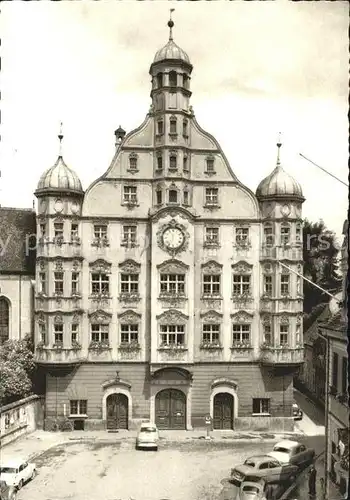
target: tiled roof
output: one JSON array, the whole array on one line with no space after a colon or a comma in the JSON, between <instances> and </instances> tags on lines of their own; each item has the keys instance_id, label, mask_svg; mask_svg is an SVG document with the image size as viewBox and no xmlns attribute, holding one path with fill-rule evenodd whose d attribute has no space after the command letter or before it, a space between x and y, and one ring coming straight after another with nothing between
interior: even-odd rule
<instances>
[{"instance_id":1,"label":"tiled roof","mask_svg":"<svg viewBox=\"0 0 350 500\"><path fill-rule=\"evenodd\" d=\"M313 343L318 337L318 329L319 323L324 321L328 319L331 314L328 303L325 303L319 314L311 325L304 333L304 343L309 344L313 344Z\"/></svg>"},{"instance_id":2,"label":"tiled roof","mask_svg":"<svg viewBox=\"0 0 350 500\"><path fill-rule=\"evenodd\" d=\"M35 242L36 227L36 217L35 212L31 209L23 209L0 207L0 274L4 273L8 274L13 273L18 273L30 275L35 275L35 249L31 251L28 247L34 246ZM30 234L34 242L28 243Z\"/></svg>"},{"instance_id":3,"label":"tiled roof","mask_svg":"<svg viewBox=\"0 0 350 500\"><path fill-rule=\"evenodd\" d=\"M334 315L326 321L319 324L319 326L324 330L330 330L329 334L338 338L342 339L346 339L347 335L348 325L344 318L344 314L343 311L340 311Z\"/></svg>"}]
</instances>

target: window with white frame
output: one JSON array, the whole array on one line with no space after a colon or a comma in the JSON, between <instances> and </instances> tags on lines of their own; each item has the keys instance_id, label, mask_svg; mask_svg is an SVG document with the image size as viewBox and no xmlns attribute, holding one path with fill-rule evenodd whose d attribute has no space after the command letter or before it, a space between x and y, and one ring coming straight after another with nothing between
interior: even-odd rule
<instances>
[{"instance_id":1,"label":"window with white frame","mask_svg":"<svg viewBox=\"0 0 350 500\"><path fill-rule=\"evenodd\" d=\"M270 412L270 399L268 398L253 398L252 405L252 413L255 414L269 414Z\"/></svg>"},{"instance_id":2,"label":"window with white frame","mask_svg":"<svg viewBox=\"0 0 350 500\"><path fill-rule=\"evenodd\" d=\"M136 244L137 234L137 226L135 225L131 225L127 224L129 225L123 225L122 230L122 243L125 245L134 245Z\"/></svg>"},{"instance_id":3,"label":"window with white frame","mask_svg":"<svg viewBox=\"0 0 350 500\"><path fill-rule=\"evenodd\" d=\"M271 247L273 245L274 239L273 228L271 225L267 225L265 226L264 227L264 245L267 246Z\"/></svg>"},{"instance_id":4,"label":"window with white frame","mask_svg":"<svg viewBox=\"0 0 350 500\"><path fill-rule=\"evenodd\" d=\"M290 243L290 226L284 225L282 225L281 228L281 245L285 245Z\"/></svg>"},{"instance_id":5,"label":"window with white frame","mask_svg":"<svg viewBox=\"0 0 350 500\"><path fill-rule=\"evenodd\" d=\"M139 339L139 325L137 324L121 324L120 327L120 336L121 344L129 344L138 343Z\"/></svg>"},{"instance_id":6,"label":"window with white frame","mask_svg":"<svg viewBox=\"0 0 350 500\"><path fill-rule=\"evenodd\" d=\"M54 235L55 239L62 239L63 241L64 231L64 224L62 223L54 223Z\"/></svg>"},{"instance_id":7,"label":"window with white frame","mask_svg":"<svg viewBox=\"0 0 350 500\"><path fill-rule=\"evenodd\" d=\"M184 346L185 342L185 325L160 325L160 336L161 346Z\"/></svg>"},{"instance_id":8,"label":"window with white frame","mask_svg":"<svg viewBox=\"0 0 350 500\"><path fill-rule=\"evenodd\" d=\"M289 295L290 287L290 278L289 274L281 274L281 295Z\"/></svg>"},{"instance_id":9,"label":"window with white frame","mask_svg":"<svg viewBox=\"0 0 350 500\"><path fill-rule=\"evenodd\" d=\"M219 344L220 340L220 325L218 324L203 324L202 327L202 343L205 344Z\"/></svg>"},{"instance_id":10,"label":"window with white frame","mask_svg":"<svg viewBox=\"0 0 350 500\"><path fill-rule=\"evenodd\" d=\"M172 153L169 157L169 169L174 170L178 169L177 168L177 156L173 154Z\"/></svg>"},{"instance_id":11,"label":"window with white frame","mask_svg":"<svg viewBox=\"0 0 350 500\"><path fill-rule=\"evenodd\" d=\"M54 344L59 345L63 344L63 324L55 324L54 327Z\"/></svg>"},{"instance_id":12,"label":"window with white frame","mask_svg":"<svg viewBox=\"0 0 350 500\"><path fill-rule=\"evenodd\" d=\"M64 273L62 272L55 272L54 275L54 293L57 294L62 295L64 290Z\"/></svg>"},{"instance_id":13,"label":"window with white frame","mask_svg":"<svg viewBox=\"0 0 350 500\"><path fill-rule=\"evenodd\" d=\"M129 203L133 204L137 203L137 187L135 186L124 186L123 195L123 200L125 203Z\"/></svg>"},{"instance_id":14,"label":"window with white frame","mask_svg":"<svg viewBox=\"0 0 350 500\"><path fill-rule=\"evenodd\" d=\"M176 189L169 189L168 193L168 197L169 203L178 203L178 193Z\"/></svg>"},{"instance_id":15,"label":"window with white frame","mask_svg":"<svg viewBox=\"0 0 350 500\"><path fill-rule=\"evenodd\" d=\"M265 324L263 327L264 339L264 343L267 345L272 345L272 333L271 324Z\"/></svg>"},{"instance_id":16,"label":"window with white frame","mask_svg":"<svg viewBox=\"0 0 350 500\"><path fill-rule=\"evenodd\" d=\"M74 271L71 276L71 294L74 295L78 294L79 292L79 273Z\"/></svg>"},{"instance_id":17,"label":"window with white frame","mask_svg":"<svg viewBox=\"0 0 350 500\"><path fill-rule=\"evenodd\" d=\"M91 341L94 342L102 343L107 344L109 343L109 325L107 324L91 324Z\"/></svg>"},{"instance_id":18,"label":"window with white frame","mask_svg":"<svg viewBox=\"0 0 350 500\"><path fill-rule=\"evenodd\" d=\"M289 325L287 324L281 324L280 327L280 344L281 346L286 345L288 345L289 329Z\"/></svg>"},{"instance_id":19,"label":"window with white frame","mask_svg":"<svg viewBox=\"0 0 350 500\"><path fill-rule=\"evenodd\" d=\"M218 205L218 188L209 187L205 189L205 205Z\"/></svg>"},{"instance_id":20,"label":"window with white frame","mask_svg":"<svg viewBox=\"0 0 350 500\"><path fill-rule=\"evenodd\" d=\"M177 134L177 122L176 117L171 117L170 120L170 134Z\"/></svg>"},{"instance_id":21,"label":"window with white frame","mask_svg":"<svg viewBox=\"0 0 350 500\"><path fill-rule=\"evenodd\" d=\"M74 344L78 343L79 341L79 325L76 323L72 323L71 328L71 343Z\"/></svg>"},{"instance_id":22,"label":"window with white frame","mask_svg":"<svg viewBox=\"0 0 350 500\"><path fill-rule=\"evenodd\" d=\"M160 274L160 292L168 294L168 293L173 294L185 294L185 274Z\"/></svg>"},{"instance_id":23,"label":"window with white frame","mask_svg":"<svg viewBox=\"0 0 350 500\"><path fill-rule=\"evenodd\" d=\"M78 224L76 223L71 223L71 231L70 238L71 236L71 241L76 240L78 237Z\"/></svg>"},{"instance_id":24,"label":"window with white frame","mask_svg":"<svg viewBox=\"0 0 350 500\"><path fill-rule=\"evenodd\" d=\"M206 160L206 173L214 173L214 158L212 157L207 157Z\"/></svg>"},{"instance_id":25,"label":"window with white frame","mask_svg":"<svg viewBox=\"0 0 350 500\"><path fill-rule=\"evenodd\" d=\"M47 287L46 272L39 272L39 293L46 294Z\"/></svg>"},{"instance_id":26,"label":"window with white frame","mask_svg":"<svg viewBox=\"0 0 350 500\"><path fill-rule=\"evenodd\" d=\"M214 296L220 295L221 287L221 275L215 274L204 274L203 277L203 281L202 285L203 295L205 296L216 295Z\"/></svg>"},{"instance_id":27,"label":"window with white frame","mask_svg":"<svg viewBox=\"0 0 350 500\"><path fill-rule=\"evenodd\" d=\"M94 227L94 238L99 239L106 239L107 237L107 225L95 224Z\"/></svg>"},{"instance_id":28,"label":"window with white frame","mask_svg":"<svg viewBox=\"0 0 350 500\"><path fill-rule=\"evenodd\" d=\"M209 226L205 228L205 243L207 244L211 244L215 245L219 244L219 227L217 227Z\"/></svg>"},{"instance_id":29,"label":"window with white frame","mask_svg":"<svg viewBox=\"0 0 350 500\"><path fill-rule=\"evenodd\" d=\"M92 273L91 276L91 293L94 294L109 294L109 277L107 274L103 273Z\"/></svg>"},{"instance_id":30,"label":"window with white frame","mask_svg":"<svg viewBox=\"0 0 350 500\"><path fill-rule=\"evenodd\" d=\"M269 297L273 295L273 277L270 275L264 275L263 278L263 291L264 295L269 296Z\"/></svg>"},{"instance_id":31,"label":"window with white frame","mask_svg":"<svg viewBox=\"0 0 350 500\"><path fill-rule=\"evenodd\" d=\"M46 328L46 324L44 323L39 323L39 342L43 343L45 346L46 342L46 335L47 333Z\"/></svg>"},{"instance_id":32,"label":"window with white frame","mask_svg":"<svg viewBox=\"0 0 350 500\"><path fill-rule=\"evenodd\" d=\"M138 293L139 289L139 274L128 273L123 273L120 275L121 293Z\"/></svg>"},{"instance_id":33,"label":"window with white frame","mask_svg":"<svg viewBox=\"0 0 350 500\"><path fill-rule=\"evenodd\" d=\"M233 295L236 296L245 295L249 295L251 292L251 277L250 275L246 275L234 274L233 277Z\"/></svg>"},{"instance_id":34,"label":"window with white frame","mask_svg":"<svg viewBox=\"0 0 350 500\"><path fill-rule=\"evenodd\" d=\"M70 416L83 415L87 415L87 400L70 400Z\"/></svg>"},{"instance_id":35,"label":"window with white frame","mask_svg":"<svg viewBox=\"0 0 350 500\"><path fill-rule=\"evenodd\" d=\"M236 238L236 244L239 245L244 245L248 244L249 240L249 228L241 227L237 227L235 232Z\"/></svg>"},{"instance_id":36,"label":"window with white frame","mask_svg":"<svg viewBox=\"0 0 350 500\"><path fill-rule=\"evenodd\" d=\"M233 324L232 327L232 344L233 346L242 344L246 344L246 345L250 344L250 325L248 324Z\"/></svg>"}]
</instances>

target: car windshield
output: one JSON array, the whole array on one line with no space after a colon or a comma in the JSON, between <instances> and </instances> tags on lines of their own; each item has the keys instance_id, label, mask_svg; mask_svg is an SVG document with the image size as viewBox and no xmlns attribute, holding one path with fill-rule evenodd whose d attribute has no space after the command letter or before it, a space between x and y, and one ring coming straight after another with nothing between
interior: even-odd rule
<instances>
[{"instance_id":1,"label":"car windshield","mask_svg":"<svg viewBox=\"0 0 350 500\"><path fill-rule=\"evenodd\" d=\"M246 492L250 492L259 493L259 488L254 486L248 485L247 485L243 487L243 491Z\"/></svg>"},{"instance_id":2,"label":"car windshield","mask_svg":"<svg viewBox=\"0 0 350 500\"><path fill-rule=\"evenodd\" d=\"M286 448L278 446L275 446L274 449L274 451L279 452L285 453L289 454L290 452L290 450Z\"/></svg>"},{"instance_id":3,"label":"car windshield","mask_svg":"<svg viewBox=\"0 0 350 500\"><path fill-rule=\"evenodd\" d=\"M256 463L255 465L255 461L251 460L252 459L247 459L244 463L244 465L246 465L251 467L255 467Z\"/></svg>"},{"instance_id":4,"label":"car windshield","mask_svg":"<svg viewBox=\"0 0 350 500\"><path fill-rule=\"evenodd\" d=\"M8 467L1 467L0 470L1 473L7 474L16 473L16 468Z\"/></svg>"},{"instance_id":5,"label":"car windshield","mask_svg":"<svg viewBox=\"0 0 350 500\"><path fill-rule=\"evenodd\" d=\"M141 427L141 432L146 432L150 433L152 432L156 432L156 429L153 427L143 427L142 429Z\"/></svg>"}]
</instances>

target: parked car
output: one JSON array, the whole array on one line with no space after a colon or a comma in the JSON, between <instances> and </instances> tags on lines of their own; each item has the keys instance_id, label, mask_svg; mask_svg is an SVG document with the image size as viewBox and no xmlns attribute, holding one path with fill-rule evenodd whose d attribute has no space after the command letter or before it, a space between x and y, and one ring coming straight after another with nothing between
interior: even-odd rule
<instances>
[{"instance_id":1,"label":"parked car","mask_svg":"<svg viewBox=\"0 0 350 500\"><path fill-rule=\"evenodd\" d=\"M19 489L23 486L23 484L29 480L34 478L36 473L36 467L34 463L29 463L23 460L19 459L13 459L0 464L0 480L5 481L8 486L13 486Z\"/></svg>"},{"instance_id":2,"label":"parked car","mask_svg":"<svg viewBox=\"0 0 350 500\"><path fill-rule=\"evenodd\" d=\"M9 486L5 481L1 480L0 481L0 500L16 500L17 496L17 491L15 487L13 486Z\"/></svg>"},{"instance_id":3,"label":"parked car","mask_svg":"<svg viewBox=\"0 0 350 500\"><path fill-rule=\"evenodd\" d=\"M302 420L303 417L303 413L301 409L300 408L297 403L293 403L292 408L293 413L293 417L295 421Z\"/></svg>"},{"instance_id":4,"label":"parked car","mask_svg":"<svg viewBox=\"0 0 350 500\"><path fill-rule=\"evenodd\" d=\"M279 442L273 447L273 451L268 454L275 459L284 464L296 465L301 468L309 465L313 462L315 455L315 450L311 448L308 448L304 445L296 441L288 440L284 440Z\"/></svg>"},{"instance_id":5,"label":"parked car","mask_svg":"<svg viewBox=\"0 0 350 500\"><path fill-rule=\"evenodd\" d=\"M241 484L245 479L252 475L258 479L262 479L267 483L279 483L287 480L292 476L296 475L298 471L298 467L294 465L282 464L280 462L269 455L257 455L247 459L242 465L237 465L235 468L231 469L231 479L237 484Z\"/></svg>"},{"instance_id":6,"label":"parked car","mask_svg":"<svg viewBox=\"0 0 350 500\"><path fill-rule=\"evenodd\" d=\"M268 500L265 494L266 488L267 487L266 483L263 479L253 478L248 477L247 480L242 481L236 500Z\"/></svg>"},{"instance_id":7,"label":"parked car","mask_svg":"<svg viewBox=\"0 0 350 500\"><path fill-rule=\"evenodd\" d=\"M136 440L136 449L140 449L145 448L157 450L158 449L159 433L156 425L149 422L145 423L142 423L138 434Z\"/></svg>"}]
</instances>

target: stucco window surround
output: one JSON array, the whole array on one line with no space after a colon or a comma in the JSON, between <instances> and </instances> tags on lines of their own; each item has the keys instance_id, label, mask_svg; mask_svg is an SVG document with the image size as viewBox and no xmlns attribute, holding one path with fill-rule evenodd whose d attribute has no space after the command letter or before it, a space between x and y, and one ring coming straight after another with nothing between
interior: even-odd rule
<instances>
[{"instance_id":1,"label":"stucco window surround","mask_svg":"<svg viewBox=\"0 0 350 500\"><path fill-rule=\"evenodd\" d=\"M185 394L186 398L186 430L192 430L192 384L190 383L187 385L179 386L170 384L160 385L162 386L150 384L150 419L151 423L155 424L155 403L156 395L160 392L165 389L173 389L175 388L181 390Z\"/></svg>"},{"instance_id":2,"label":"stucco window surround","mask_svg":"<svg viewBox=\"0 0 350 500\"><path fill-rule=\"evenodd\" d=\"M177 171L179 166L178 163L179 159L178 158L178 152L175 150L171 150L169 151L168 160L168 170L172 172Z\"/></svg>"},{"instance_id":3,"label":"stucco window surround","mask_svg":"<svg viewBox=\"0 0 350 500\"><path fill-rule=\"evenodd\" d=\"M132 152L129 154L128 161L128 171L132 173L134 172L138 172L139 171L138 166L138 154L134 152Z\"/></svg>"},{"instance_id":4,"label":"stucco window surround","mask_svg":"<svg viewBox=\"0 0 350 500\"><path fill-rule=\"evenodd\" d=\"M205 164L204 173L209 176L216 175L215 166L215 156L212 154L210 154L205 157Z\"/></svg>"},{"instance_id":5,"label":"stucco window surround","mask_svg":"<svg viewBox=\"0 0 350 500\"><path fill-rule=\"evenodd\" d=\"M211 208L215 209L220 208L219 200L220 194L219 189L216 185L212 186L208 185L203 187L204 191L203 195L204 199L204 204L203 204L205 208Z\"/></svg>"},{"instance_id":6,"label":"stucco window surround","mask_svg":"<svg viewBox=\"0 0 350 500\"><path fill-rule=\"evenodd\" d=\"M91 246L100 247L105 247L109 246L109 239L108 235L109 231L108 223L104 221L93 221L91 225Z\"/></svg>"},{"instance_id":7,"label":"stucco window surround","mask_svg":"<svg viewBox=\"0 0 350 500\"><path fill-rule=\"evenodd\" d=\"M12 311L12 305L10 300L6 296L2 295L0 297L0 345L7 340L12 338L12 323L11 319Z\"/></svg>"},{"instance_id":8,"label":"stucco window surround","mask_svg":"<svg viewBox=\"0 0 350 500\"><path fill-rule=\"evenodd\" d=\"M128 302L139 301L140 299L139 286L140 288L140 280L141 264L137 262L132 259L128 259L118 265L119 269L119 281L120 285L119 298L120 301Z\"/></svg>"},{"instance_id":9,"label":"stucco window surround","mask_svg":"<svg viewBox=\"0 0 350 500\"><path fill-rule=\"evenodd\" d=\"M153 203L157 206L159 206L163 205L164 200L163 199L163 186L160 184L158 184L155 189L155 203Z\"/></svg>"},{"instance_id":10,"label":"stucco window surround","mask_svg":"<svg viewBox=\"0 0 350 500\"><path fill-rule=\"evenodd\" d=\"M204 226L203 239L203 246L212 248L213 247L220 247L220 225L216 224L207 224Z\"/></svg>"},{"instance_id":11,"label":"stucco window surround","mask_svg":"<svg viewBox=\"0 0 350 500\"><path fill-rule=\"evenodd\" d=\"M179 205L180 203L180 190L176 185L175 183L171 183L166 190L167 196L167 204L170 205ZM175 191L176 193L176 201L172 201L170 200L175 200Z\"/></svg>"},{"instance_id":12,"label":"stucco window surround","mask_svg":"<svg viewBox=\"0 0 350 500\"><path fill-rule=\"evenodd\" d=\"M170 259L158 265L157 264L158 272L159 294L159 298L173 297L177 296L180 298L186 298L187 294L187 278L189 266L181 261L174 259ZM168 286L167 290L162 290L161 277L163 275L167 275L171 277L173 275L184 275L184 282L183 280L184 288L183 292L181 289L181 285L182 281L174 283L174 286L171 285L170 280L167 282ZM166 285L165 281L163 289Z\"/></svg>"},{"instance_id":13,"label":"stucco window surround","mask_svg":"<svg viewBox=\"0 0 350 500\"><path fill-rule=\"evenodd\" d=\"M175 137L178 135L177 128L178 127L177 122L177 117L173 115L169 117L169 135Z\"/></svg>"},{"instance_id":14,"label":"stucco window surround","mask_svg":"<svg viewBox=\"0 0 350 500\"><path fill-rule=\"evenodd\" d=\"M272 347L274 344L274 333L272 317L270 314L265 314L261 317L262 333L262 337L260 345L261 348L268 347Z\"/></svg>"},{"instance_id":15,"label":"stucco window surround","mask_svg":"<svg viewBox=\"0 0 350 500\"><path fill-rule=\"evenodd\" d=\"M253 335L252 326L254 315L250 314L243 310L241 310L236 313L230 315L231 319L231 349L246 348L253 348L253 342L252 333Z\"/></svg>"},{"instance_id":16,"label":"stucco window surround","mask_svg":"<svg viewBox=\"0 0 350 500\"><path fill-rule=\"evenodd\" d=\"M156 163L155 167L155 171L159 172L163 170L164 166L163 161L163 152L161 151L156 151L155 157Z\"/></svg>"},{"instance_id":17,"label":"stucco window surround","mask_svg":"<svg viewBox=\"0 0 350 500\"><path fill-rule=\"evenodd\" d=\"M190 187L187 185L185 185L183 189L183 194L182 205L187 207L191 205L190 192Z\"/></svg>"},{"instance_id":18,"label":"stucco window surround","mask_svg":"<svg viewBox=\"0 0 350 500\"><path fill-rule=\"evenodd\" d=\"M275 231L274 224L271 222L265 222L263 225L263 229L262 246L264 247L268 247L270 248L274 246L275 242Z\"/></svg>"},{"instance_id":19,"label":"stucco window surround","mask_svg":"<svg viewBox=\"0 0 350 500\"><path fill-rule=\"evenodd\" d=\"M201 321L201 340L200 349L206 349L215 348L222 349L222 331L223 315L214 310L211 310L200 315ZM218 336L218 338L215 337Z\"/></svg>"},{"instance_id":20,"label":"stucco window surround","mask_svg":"<svg viewBox=\"0 0 350 500\"><path fill-rule=\"evenodd\" d=\"M182 134L185 139L187 139L189 136L189 123L187 119L183 119L182 128L183 126L182 131L183 131Z\"/></svg>"},{"instance_id":21,"label":"stucco window surround","mask_svg":"<svg viewBox=\"0 0 350 500\"><path fill-rule=\"evenodd\" d=\"M250 248L251 246L251 237L250 224L246 223L238 223L234 225L234 236L233 240L234 242L234 246L240 248Z\"/></svg>"},{"instance_id":22,"label":"stucco window surround","mask_svg":"<svg viewBox=\"0 0 350 500\"><path fill-rule=\"evenodd\" d=\"M132 416L133 404L132 397L130 389L131 389L131 383L118 378L105 382L102 386L103 391L102 402L102 420L106 422L107 420L107 399L110 395L115 394L121 394L125 395L128 399L128 429L130 429L130 425L132 421L133 415Z\"/></svg>"},{"instance_id":23,"label":"stucco window surround","mask_svg":"<svg viewBox=\"0 0 350 500\"><path fill-rule=\"evenodd\" d=\"M131 208L134 207L139 206L138 199L138 194L137 185L134 183L127 182L123 184L121 194L122 198L121 201L121 205L124 206Z\"/></svg>"},{"instance_id":24,"label":"stucco window surround","mask_svg":"<svg viewBox=\"0 0 350 500\"><path fill-rule=\"evenodd\" d=\"M292 230L291 224L287 222L282 222L280 225L279 229L280 233L280 244L282 247L289 246L291 245L291 241L292 233L291 228Z\"/></svg>"},{"instance_id":25,"label":"stucco window surround","mask_svg":"<svg viewBox=\"0 0 350 500\"><path fill-rule=\"evenodd\" d=\"M213 260L206 263L202 264L201 268L202 280L202 298L222 298L222 271L223 265Z\"/></svg>"},{"instance_id":26,"label":"stucco window surround","mask_svg":"<svg viewBox=\"0 0 350 500\"><path fill-rule=\"evenodd\" d=\"M125 346L131 347L140 348L140 341L142 332L141 331L141 321L142 315L131 310L128 310L118 315L119 329L119 341L118 343L119 347L127 347ZM132 339L132 337L136 332L135 330L131 330L123 332L122 325L126 325L130 326L137 325L137 339ZM122 339L122 332L127 335L127 332L130 337L128 341Z\"/></svg>"},{"instance_id":27,"label":"stucco window surround","mask_svg":"<svg viewBox=\"0 0 350 500\"><path fill-rule=\"evenodd\" d=\"M224 393L228 393L233 396L234 404L234 414L233 416L235 420L238 416L238 409L239 401L237 393L237 387L238 385L236 381L228 379L216 379L212 381L210 389L209 409L210 415L213 420L214 416L214 399L217 394Z\"/></svg>"},{"instance_id":28,"label":"stucco window surround","mask_svg":"<svg viewBox=\"0 0 350 500\"><path fill-rule=\"evenodd\" d=\"M158 330L158 349L172 349L187 350L188 338L188 322L189 316L186 315L175 309L170 309L157 316L156 315Z\"/></svg>"},{"instance_id":29,"label":"stucco window surround","mask_svg":"<svg viewBox=\"0 0 350 500\"><path fill-rule=\"evenodd\" d=\"M254 266L244 261L240 261L231 265L232 271L232 299L236 301L241 301L240 300L249 302L253 301L253 294L254 286L253 275L252 271Z\"/></svg>"}]
</instances>

